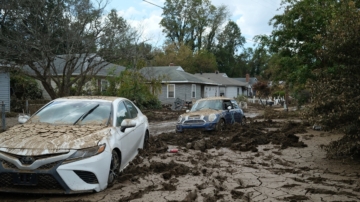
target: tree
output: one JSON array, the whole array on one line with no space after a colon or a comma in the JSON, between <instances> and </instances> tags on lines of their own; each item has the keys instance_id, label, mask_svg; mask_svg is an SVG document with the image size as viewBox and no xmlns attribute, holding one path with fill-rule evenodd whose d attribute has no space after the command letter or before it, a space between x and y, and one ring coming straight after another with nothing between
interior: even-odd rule
<instances>
[{"instance_id":1,"label":"tree","mask_svg":"<svg viewBox=\"0 0 360 202\"><path fill-rule=\"evenodd\" d=\"M130 35L127 31L129 30L124 19L115 15L113 11L105 18L105 23L102 23L103 15L103 9L107 3L101 2L95 7L91 0L39 0L29 1L15 0L13 1L6 1L1 5L0 20L0 56L6 63L15 63L20 67L25 67L24 73L40 81L47 92L53 98L69 95L71 87L75 85L79 87L76 94L80 94L83 85L87 82L111 61L115 61L122 57L118 54L114 54L111 50L120 43L132 41ZM58 69L57 59L62 59L67 61L63 63L63 68ZM51 84L56 83L56 88ZM74 72L80 72L75 76Z\"/></svg>"},{"instance_id":2,"label":"tree","mask_svg":"<svg viewBox=\"0 0 360 202\"><path fill-rule=\"evenodd\" d=\"M221 6L218 8L211 4L210 0L166 0L163 10L163 18L159 24L164 28L163 31L169 40L179 46L182 44L189 46L192 51L198 51L202 49L204 45L203 41L204 39L208 50L210 50L216 33L222 23L226 20L228 13L225 6ZM211 29L207 35L206 29Z\"/></svg>"},{"instance_id":3,"label":"tree","mask_svg":"<svg viewBox=\"0 0 360 202\"><path fill-rule=\"evenodd\" d=\"M236 56L235 56L238 49L238 48L242 47L245 42L245 39L242 35L241 37L241 33L240 29L236 23L232 21L229 21L225 28L217 37L218 43L215 51L215 55L217 60L218 66L219 71L227 73L229 77L237 75L236 74L236 69L237 63Z\"/></svg>"},{"instance_id":4,"label":"tree","mask_svg":"<svg viewBox=\"0 0 360 202\"><path fill-rule=\"evenodd\" d=\"M216 59L214 55L208 51L204 50L197 51L193 53L191 49L187 45L182 45L178 48L175 44L168 44L163 47L163 50L158 50L154 52L154 60L152 64L158 66L167 66L171 64L171 63L176 66L181 66L185 71L190 73L209 72L213 72L217 69Z\"/></svg>"},{"instance_id":5,"label":"tree","mask_svg":"<svg viewBox=\"0 0 360 202\"><path fill-rule=\"evenodd\" d=\"M282 2L284 13L273 17L270 22L274 29L269 37L263 36L259 36L258 39L268 47L271 54L276 54L275 59L272 60L272 63L275 67L272 74L274 80L283 80L292 84L292 87L305 84L307 80L313 78L312 71L323 62L318 58L317 51L321 48L322 44L314 38L318 35L326 35L326 27L331 19L332 11L336 6L337 0L306 0L302 1L294 0L283 0Z\"/></svg>"},{"instance_id":6,"label":"tree","mask_svg":"<svg viewBox=\"0 0 360 202\"><path fill-rule=\"evenodd\" d=\"M193 53L189 47L183 44L182 43L179 47L174 44L167 44L162 47L162 50L159 50L155 51L153 65L158 66L169 66L171 63L177 66L181 66L184 70L188 71L192 66L193 62Z\"/></svg>"},{"instance_id":7,"label":"tree","mask_svg":"<svg viewBox=\"0 0 360 202\"><path fill-rule=\"evenodd\" d=\"M319 65L314 71L315 79L308 82L308 88L311 90L313 102L306 114L310 121L321 125L328 130L340 130L346 134L340 140L334 141L325 147L329 157L347 156L360 157L359 148L360 150L360 110L359 106L360 100L360 87L359 83L360 77L360 59L358 55L360 51L360 24L359 1L343 0L345 1L339 1L326 29L326 35L318 35L314 38L323 45L317 52L318 56L321 60L323 65Z\"/></svg>"}]
</instances>

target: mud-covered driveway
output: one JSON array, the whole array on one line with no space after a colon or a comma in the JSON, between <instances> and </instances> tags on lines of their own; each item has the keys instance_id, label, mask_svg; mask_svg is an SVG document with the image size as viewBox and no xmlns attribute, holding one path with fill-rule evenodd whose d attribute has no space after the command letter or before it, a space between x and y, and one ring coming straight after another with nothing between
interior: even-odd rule
<instances>
[{"instance_id":1,"label":"mud-covered driveway","mask_svg":"<svg viewBox=\"0 0 360 202\"><path fill-rule=\"evenodd\" d=\"M177 134L171 131L169 126L162 121L151 122L153 133L158 134L152 137L150 148L142 152L122 174L115 185L99 193L61 196L57 195L27 195L1 194L0 200L9 201L154 201L256 201L360 201L359 162L325 159L325 153L319 146L340 137L339 134L313 130L307 125L296 119L280 114L272 117L261 117L253 119L247 126L236 125L221 133L208 133L196 131ZM178 153L169 153L167 149L178 148ZM165 125L164 130L160 129Z\"/></svg>"}]
</instances>

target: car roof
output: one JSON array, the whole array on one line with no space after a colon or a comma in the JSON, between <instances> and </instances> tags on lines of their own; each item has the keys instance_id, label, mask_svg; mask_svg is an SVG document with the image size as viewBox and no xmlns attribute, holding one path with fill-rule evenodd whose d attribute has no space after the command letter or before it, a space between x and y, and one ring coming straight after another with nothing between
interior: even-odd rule
<instances>
[{"instance_id":1,"label":"car roof","mask_svg":"<svg viewBox=\"0 0 360 202\"><path fill-rule=\"evenodd\" d=\"M57 98L56 100L70 99L75 100L79 99L80 100L97 100L110 101L112 102L116 100L117 99L126 99L126 98L111 96L69 96L67 97Z\"/></svg>"},{"instance_id":2,"label":"car roof","mask_svg":"<svg viewBox=\"0 0 360 202\"><path fill-rule=\"evenodd\" d=\"M234 100L232 98L224 97L209 97L207 98L203 98L198 100L198 101L211 100Z\"/></svg>"}]
</instances>

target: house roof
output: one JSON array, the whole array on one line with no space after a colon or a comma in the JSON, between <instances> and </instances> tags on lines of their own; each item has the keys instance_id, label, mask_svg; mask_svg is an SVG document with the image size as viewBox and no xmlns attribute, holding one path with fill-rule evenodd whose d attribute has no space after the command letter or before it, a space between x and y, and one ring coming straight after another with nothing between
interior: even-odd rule
<instances>
[{"instance_id":1,"label":"house roof","mask_svg":"<svg viewBox=\"0 0 360 202\"><path fill-rule=\"evenodd\" d=\"M209 79L205 79L202 77L185 72L183 68L179 66L157 66L153 67L145 67L140 70L143 75L148 78L157 78L163 75L165 76L165 77L162 82L165 83L195 83L202 84L215 85L219 85L219 84Z\"/></svg>"},{"instance_id":2,"label":"house roof","mask_svg":"<svg viewBox=\"0 0 360 202\"><path fill-rule=\"evenodd\" d=\"M249 80L249 82L248 82L251 86L256 83L257 83L257 78L255 77L250 77ZM246 78L232 78L234 79L242 82L246 82Z\"/></svg>"},{"instance_id":3,"label":"house roof","mask_svg":"<svg viewBox=\"0 0 360 202\"><path fill-rule=\"evenodd\" d=\"M90 66L94 67L94 71L99 70L96 76L107 76L109 72L113 69L116 76L127 68L122 66L114 64L107 62L103 59L95 54L73 54L71 55L59 55L55 56L53 61L51 65L50 71L52 75L63 75L63 71L66 64L70 62L75 63L74 67L75 67L72 71L72 75L77 75L81 74L81 72L86 70ZM41 72L44 70L40 67L44 65L46 61L40 61L35 63L36 66L38 66L38 70ZM32 74L36 73L27 65L23 66L23 70L28 72Z\"/></svg>"},{"instance_id":4,"label":"house roof","mask_svg":"<svg viewBox=\"0 0 360 202\"><path fill-rule=\"evenodd\" d=\"M247 86L248 84L248 83L240 81L230 78L225 74L227 73L197 73L194 75L198 76L212 80L215 82L220 84L224 86Z\"/></svg>"}]
</instances>

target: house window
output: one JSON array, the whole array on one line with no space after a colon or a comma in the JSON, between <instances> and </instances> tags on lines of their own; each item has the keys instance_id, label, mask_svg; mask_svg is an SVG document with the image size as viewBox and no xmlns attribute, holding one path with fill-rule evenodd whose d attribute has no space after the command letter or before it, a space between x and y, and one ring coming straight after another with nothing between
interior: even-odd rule
<instances>
[{"instance_id":1,"label":"house window","mask_svg":"<svg viewBox=\"0 0 360 202\"><path fill-rule=\"evenodd\" d=\"M175 98L175 84L168 84L167 87L167 94L168 98Z\"/></svg>"},{"instance_id":2,"label":"house window","mask_svg":"<svg viewBox=\"0 0 360 202\"><path fill-rule=\"evenodd\" d=\"M195 98L196 96L196 84L192 84L192 92L191 90L192 94L192 98Z\"/></svg>"},{"instance_id":3,"label":"house window","mask_svg":"<svg viewBox=\"0 0 360 202\"><path fill-rule=\"evenodd\" d=\"M107 89L108 85L108 81L107 80L103 80L102 78L101 83L101 92L105 92Z\"/></svg>"},{"instance_id":4,"label":"house window","mask_svg":"<svg viewBox=\"0 0 360 202\"><path fill-rule=\"evenodd\" d=\"M225 96L225 89L226 88L222 87L220 89L220 96Z\"/></svg>"}]
</instances>

